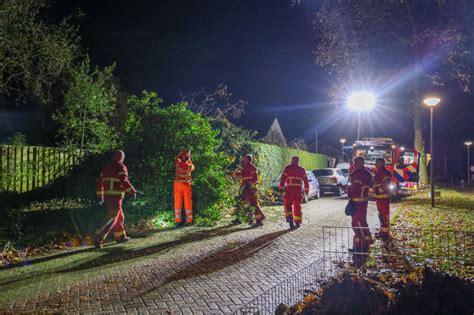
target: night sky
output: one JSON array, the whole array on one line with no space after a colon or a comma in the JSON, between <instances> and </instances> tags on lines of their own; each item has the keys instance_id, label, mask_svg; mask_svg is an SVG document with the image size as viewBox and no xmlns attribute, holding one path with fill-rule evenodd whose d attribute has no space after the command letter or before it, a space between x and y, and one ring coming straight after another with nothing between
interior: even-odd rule
<instances>
[{"instance_id":1,"label":"night sky","mask_svg":"<svg viewBox=\"0 0 474 315\"><path fill-rule=\"evenodd\" d=\"M336 108L328 103L325 92L335 82L314 64L315 33L310 22L311 15L318 7L319 1L305 1L302 5L291 9L289 0L188 0L131 1L121 0L70 0L57 2L53 8L57 14L68 15L80 7L85 16L78 20L83 43L95 64L105 66L117 62L116 74L121 80L121 89L137 94L142 90L154 90L169 104L180 101L179 92L188 93L199 90L206 85L213 89L219 83L225 83L237 98L248 100L247 114L237 124L264 133L276 116L279 120L286 138L303 137L308 142L313 142L316 128L322 141L337 147L341 137L347 138L349 142L355 140L357 119L343 108ZM457 172L463 164L465 149L462 143L469 138L474 138L474 129L470 127L474 118L473 97L457 91L443 102L436 113L438 154L449 154L450 168ZM364 117L363 136L389 136L395 138L401 145L412 146L413 138L411 114L398 105L384 104L384 99L379 99L379 113ZM396 98L403 90L392 92L389 97ZM429 122L426 118L425 136L428 136Z\"/></svg>"}]
</instances>

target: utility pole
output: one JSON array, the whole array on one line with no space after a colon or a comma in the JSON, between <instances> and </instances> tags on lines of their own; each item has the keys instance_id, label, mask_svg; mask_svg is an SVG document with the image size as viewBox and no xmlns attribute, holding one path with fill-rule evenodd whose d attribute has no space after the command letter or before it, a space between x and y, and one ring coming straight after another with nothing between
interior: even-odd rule
<instances>
[{"instance_id":1,"label":"utility pole","mask_svg":"<svg viewBox=\"0 0 474 315\"><path fill-rule=\"evenodd\" d=\"M315 139L315 153L318 153L318 130L316 126Z\"/></svg>"}]
</instances>

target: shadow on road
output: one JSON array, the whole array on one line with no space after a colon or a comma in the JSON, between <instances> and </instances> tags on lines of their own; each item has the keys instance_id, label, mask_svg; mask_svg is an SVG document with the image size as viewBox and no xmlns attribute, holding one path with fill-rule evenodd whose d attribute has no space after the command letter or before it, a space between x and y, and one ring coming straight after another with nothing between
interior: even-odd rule
<instances>
[{"instance_id":1,"label":"shadow on road","mask_svg":"<svg viewBox=\"0 0 474 315\"><path fill-rule=\"evenodd\" d=\"M227 267L249 258L271 244L278 238L283 235L290 232L292 230L287 229L263 235L245 244L222 249L217 252L198 261L188 266L185 266L182 271L176 273L168 278L165 283L198 276L207 274L221 270Z\"/></svg>"},{"instance_id":2,"label":"shadow on road","mask_svg":"<svg viewBox=\"0 0 474 315\"><path fill-rule=\"evenodd\" d=\"M215 237L252 229L252 227L243 228L239 228L233 225L228 225L211 230L200 231L189 234L172 241L137 249L129 249L119 246L107 246L101 251L107 253L101 256L96 259L88 261L76 266L62 270L61 272L65 273L83 270L99 266L102 266L137 258L143 257L155 254L170 248L178 246L185 243L187 244L193 242L200 241Z\"/></svg>"}]
</instances>

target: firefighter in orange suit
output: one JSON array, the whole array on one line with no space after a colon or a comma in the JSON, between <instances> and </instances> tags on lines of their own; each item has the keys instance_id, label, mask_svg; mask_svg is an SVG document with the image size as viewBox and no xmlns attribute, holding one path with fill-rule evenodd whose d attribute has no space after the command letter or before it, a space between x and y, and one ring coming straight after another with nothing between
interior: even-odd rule
<instances>
[{"instance_id":1,"label":"firefighter in orange suit","mask_svg":"<svg viewBox=\"0 0 474 315\"><path fill-rule=\"evenodd\" d=\"M367 218L368 198L368 194L371 183L371 174L364 166L365 162L364 157L359 156L354 159L354 170L352 174L352 181L350 186L348 186L348 197L354 201L356 205L356 210L354 214L352 214L352 225L354 232L352 252L359 253L354 255L354 261L356 265L360 265L366 261L368 255L359 255L362 253L368 253L370 244L372 243L372 239L371 234L368 228Z\"/></svg>"},{"instance_id":2,"label":"firefighter in orange suit","mask_svg":"<svg viewBox=\"0 0 474 315\"><path fill-rule=\"evenodd\" d=\"M389 236L390 218L390 192L391 174L385 167L385 160L382 158L378 158L376 161L376 166L377 170L375 174L375 181L373 187L374 196L379 214L380 226L381 226L380 231L376 236L386 240Z\"/></svg>"},{"instance_id":3,"label":"firefighter in orange suit","mask_svg":"<svg viewBox=\"0 0 474 315\"><path fill-rule=\"evenodd\" d=\"M291 160L291 164L286 166L281 177L279 186L279 190L283 191L286 186L284 201L286 219L290 226L290 228L299 227L302 222L301 201L302 203L302 186L304 183L304 192L308 194L309 188L309 184L305 169L299 166L299 157L293 156Z\"/></svg>"},{"instance_id":4,"label":"firefighter in orange suit","mask_svg":"<svg viewBox=\"0 0 474 315\"><path fill-rule=\"evenodd\" d=\"M258 171L256 167L252 162L252 156L248 154L249 155L244 156L242 163L243 166L241 171L234 172L233 175L241 178L241 184L240 189L241 193L241 197L244 203L249 204L255 208L255 214L256 226L263 226L263 221L265 217L259 206L258 199L258 192L257 188L258 180ZM232 222L235 224L241 223L239 218L235 218L237 219Z\"/></svg>"},{"instance_id":5,"label":"firefighter in orange suit","mask_svg":"<svg viewBox=\"0 0 474 315\"><path fill-rule=\"evenodd\" d=\"M126 235L124 227L124 215L122 205L125 193L136 197L136 190L128 179L128 172L127 167L123 164L125 156L124 152L119 150L115 152L112 160L104 166L97 182L97 197L106 204L107 209L106 222L96 230L94 240L95 248L102 248L105 240L112 230L114 238L118 243L126 242L130 240Z\"/></svg>"},{"instance_id":6,"label":"firefighter in orange suit","mask_svg":"<svg viewBox=\"0 0 474 315\"><path fill-rule=\"evenodd\" d=\"M184 225L182 218L182 212L183 200L184 202L184 206L186 219L186 223L193 223L192 190L192 177L191 175L195 168L195 167L191 160L191 152L187 149L183 149L178 155L175 161L175 169L174 192L174 200L175 222L177 227Z\"/></svg>"}]
</instances>

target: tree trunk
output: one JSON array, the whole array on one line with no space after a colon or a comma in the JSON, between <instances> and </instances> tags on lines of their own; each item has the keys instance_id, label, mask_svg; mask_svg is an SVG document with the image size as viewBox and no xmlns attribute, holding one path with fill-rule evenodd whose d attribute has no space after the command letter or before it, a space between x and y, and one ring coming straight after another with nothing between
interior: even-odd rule
<instances>
[{"instance_id":1,"label":"tree trunk","mask_svg":"<svg viewBox=\"0 0 474 315\"><path fill-rule=\"evenodd\" d=\"M415 143L415 149L419 152L420 156L419 175L420 183L423 187L428 184L428 177L426 165L426 158L424 142L423 135L423 128L422 109L421 104L419 104L420 99L416 94L414 105L414 121Z\"/></svg>"}]
</instances>

